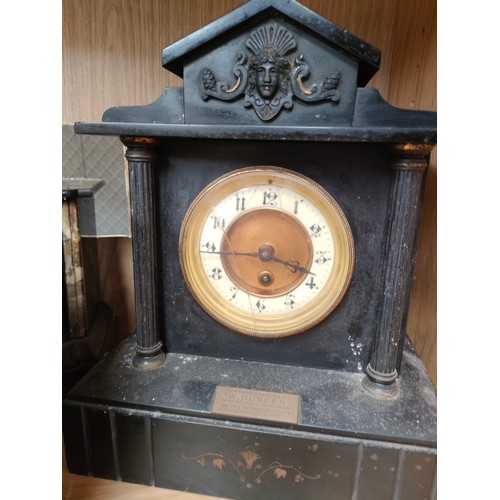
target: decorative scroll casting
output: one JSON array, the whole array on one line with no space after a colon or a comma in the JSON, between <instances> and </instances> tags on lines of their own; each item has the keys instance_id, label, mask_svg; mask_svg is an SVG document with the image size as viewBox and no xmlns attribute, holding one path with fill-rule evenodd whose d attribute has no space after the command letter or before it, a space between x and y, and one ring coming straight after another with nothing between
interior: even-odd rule
<instances>
[{"instance_id":1,"label":"decorative scroll casting","mask_svg":"<svg viewBox=\"0 0 500 500\"><path fill-rule=\"evenodd\" d=\"M240 53L236 64L233 69L233 74L237 82L233 84L218 81L213 71L207 67L201 71L202 91L201 97L204 101L213 98L225 101L232 101L244 94L244 107L253 107L258 117L265 121L271 120L284 108L290 110L293 106L293 96L305 102L315 102L329 100L335 104L339 102L341 95L337 89L341 78L340 70L333 70L321 83L314 83L308 88L304 82L310 77L310 70L303 55L299 54L291 63L289 55L298 48L293 35L285 28L274 23L260 27L250 35L245 45L251 54Z\"/></svg>"},{"instance_id":2,"label":"decorative scroll casting","mask_svg":"<svg viewBox=\"0 0 500 500\"><path fill-rule=\"evenodd\" d=\"M230 468L238 475L241 482L246 484L246 488L252 488L254 484L259 486L265 479L280 479L293 478L293 483L300 483L307 479L312 480L320 479L322 475L308 475L304 473L298 468L292 465L284 465L278 461L274 461L265 466L261 462L261 456L255 452L253 448L250 446L243 451L238 451L238 457L233 461L223 454L217 453L207 453L193 457L182 457L186 460L194 460L201 466L210 466L217 470L221 471L226 467Z\"/></svg>"}]
</instances>

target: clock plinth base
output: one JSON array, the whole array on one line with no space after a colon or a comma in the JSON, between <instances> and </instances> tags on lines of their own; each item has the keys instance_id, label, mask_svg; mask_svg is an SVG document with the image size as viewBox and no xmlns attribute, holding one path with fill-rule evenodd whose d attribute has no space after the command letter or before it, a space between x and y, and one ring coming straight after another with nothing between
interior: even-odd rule
<instances>
[{"instance_id":1,"label":"clock plinth base","mask_svg":"<svg viewBox=\"0 0 500 500\"><path fill-rule=\"evenodd\" d=\"M364 374L186 354L168 352L164 363L156 369L143 371L134 368L135 342L132 336L91 370L70 393L64 403L63 426L68 469L74 473L242 500L269 498L296 500L307 498L323 499L330 498L351 500L355 488L358 500L380 498L418 499L431 498L435 487L436 451L436 399L434 389L420 360L408 345L403 355L403 369L398 380L399 394L391 399L375 399L362 388ZM296 395L300 399L298 423L286 424L271 420L236 417L211 413L217 386Z\"/></svg>"}]
</instances>

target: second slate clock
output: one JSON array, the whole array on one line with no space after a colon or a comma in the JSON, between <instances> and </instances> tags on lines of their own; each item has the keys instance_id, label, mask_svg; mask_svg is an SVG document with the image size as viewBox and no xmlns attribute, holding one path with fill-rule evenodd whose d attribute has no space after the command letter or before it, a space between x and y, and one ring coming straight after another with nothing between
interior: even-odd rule
<instances>
[{"instance_id":1,"label":"second slate clock","mask_svg":"<svg viewBox=\"0 0 500 500\"><path fill-rule=\"evenodd\" d=\"M182 270L191 292L206 312L222 324L237 332L258 337L280 337L299 333L318 323L332 312L345 294L353 272L354 256L353 238L346 217L337 203L326 190L307 177L282 168L265 166L240 169L215 180L201 192L189 208L182 227L179 246Z\"/></svg>"}]
</instances>

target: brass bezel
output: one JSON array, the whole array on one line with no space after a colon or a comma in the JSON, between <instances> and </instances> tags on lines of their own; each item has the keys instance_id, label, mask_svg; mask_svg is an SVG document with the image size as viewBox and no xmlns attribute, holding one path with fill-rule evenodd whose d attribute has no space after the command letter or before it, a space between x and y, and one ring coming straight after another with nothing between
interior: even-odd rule
<instances>
[{"instance_id":1,"label":"brass bezel","mask_svg":"<svg viewBox=\"0 0 500 500\"><path fill-rule=\"evenodd\" d=\"M182 273L189 289L193 296L206 313L229 329L242 334L264 338L274 338L288 336L303 332L325 319L337 306L345 295L352 277L354 266L354 244L352 234L347 220L339 205L329 193L317 183L303 175L284 168L272 166L252 166L233 171L215 180L202 190L189 207L182 224L179 240L179 256ZM335 254L332 271L325 285L318 295L309 303L298 309L285 314L259 317L239 309L223 298L213 287L203 268L200 255L200 238L203 227L212 207L231 193L245 187L259 184L267 185L271 174L274 185L284 186L295 191L315 205L325 218L333 235Z\"/></svg>"}]
</instances>

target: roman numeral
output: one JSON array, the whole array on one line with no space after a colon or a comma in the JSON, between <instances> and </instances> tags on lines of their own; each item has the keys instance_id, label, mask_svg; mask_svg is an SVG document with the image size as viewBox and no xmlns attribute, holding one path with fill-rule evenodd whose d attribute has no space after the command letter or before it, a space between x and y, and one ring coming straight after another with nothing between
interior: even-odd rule
<instances>
[{"instance_id":1,"label":"roman numeral","mask_svg":"<svg viewBox=\"0 0 500 500\"><path fill-rule=\"evenodd\" d=\"M236 211L244 211L245 209L245 197L243 196L242 195L241 199L239 195L236 195Z\"/></svg>"}]
</instances>

